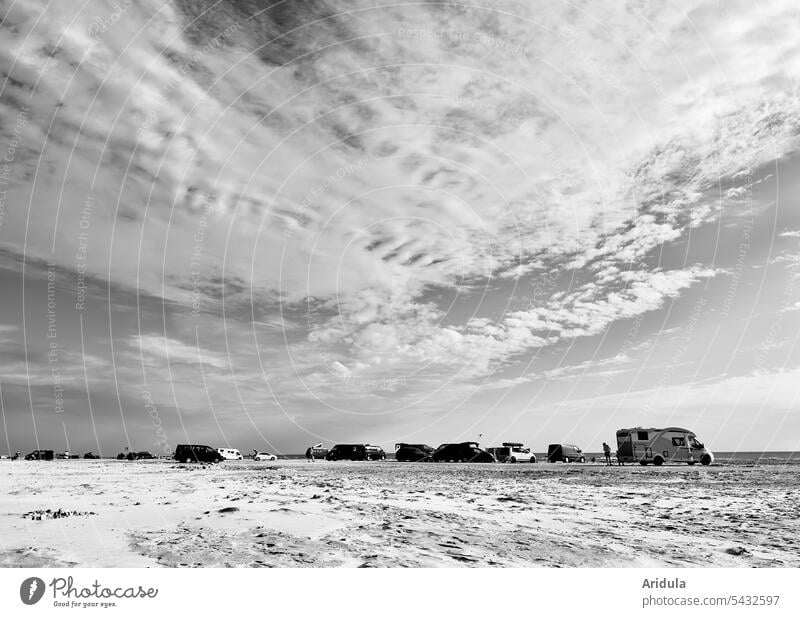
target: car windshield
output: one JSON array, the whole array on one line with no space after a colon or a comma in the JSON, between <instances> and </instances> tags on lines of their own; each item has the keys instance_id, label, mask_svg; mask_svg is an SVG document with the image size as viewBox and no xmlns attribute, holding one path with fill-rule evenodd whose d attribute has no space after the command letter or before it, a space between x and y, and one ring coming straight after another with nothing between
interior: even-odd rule
<instances>
[{"instance_id":1,"label":"car windshield","mask_svg":"<svg viewBox=\"0 0 800 617\"><path fill-rule=\"evenodd\" d=\"M694 449L700 449L704 448L704 444L698 440L697 441L696 437L691 437L690 440L691 447Z\"/></svg>"}]
</instances>

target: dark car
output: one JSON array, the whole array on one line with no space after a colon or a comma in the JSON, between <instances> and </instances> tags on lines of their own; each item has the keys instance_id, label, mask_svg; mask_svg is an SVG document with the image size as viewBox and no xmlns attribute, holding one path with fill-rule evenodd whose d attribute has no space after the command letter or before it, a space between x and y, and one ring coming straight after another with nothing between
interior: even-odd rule
<instances>
[{"instance_id":1,"label":"dark car","mask_svg":"<svg viewBox=\"0 0 800 617\"><path fill-rule=\"evenodd\" d=\"M434 450L432 447L425 444L415 444L399 443L395 445L395 456L397 461L404 462L423 462L431 461Z\"/></svg>"},{"instance_id":2,"label":"dark car","mask_svg":"<svg viewBox=\"0 0 800 617\"><path fill-rule=\"evenodd\" d=\"M173 458L179 462L188 463L194 462L215 463L219 463L225 459L217 450L206 445L201 445L179 444L176 448Z\"/></svg>"},{"instance_id":3,"label":"dark car","mask_svg":"<svg viewBox=\"0 0 800 617\"><path fill-rule=\"evenodd\" d=\"M386 456L382 448L366 444L338 444L333 446L326 456L326 460L332 461L341 460L363 461L372 460L385 460Z\"/></svg>"},{"instance_id":4,"label":"dark car","mask_svg":"<svg viewBox=\"0 0 800 617\"><path fill-rule=\"evenodd\" d=\"M95 454L91 452L88 452L83 455L84 460L85 459L100 459L100 456Z\"/></svg>"},{"instance_id":5,"label":"dark car","mask_svg":"<svg viewBox=\"0 0 800 617\"><path fill-rule=\"evenodd\" d=\"M25 460L54 460L55 456L53 450L35 450L25 456Z\"/></svg>"},{"instance_id":6,"label":"dark car","mask_svg":"<svg viewBox=\"0 0 800 617\"><path fill-rule=\"evenodd\" d=\"M573 462L577 462L584 463L586 460L581 449L573 444L550 444L548 447L547 461L551 463L558 462L562 462L566 463Z\"/></svg>"},{"instance_id":7,"label":"dark car","mask_svg":"<svg viewBox=\"0 0 800 617\"><path fill-rule=\"evenodd\" d=\"M490 453L480 448L477 442L464 442L460 443L441 444L432 455L433 462L463 462L486 463L492 463L496 462L495 457Z\"/></svg>"},{"instance_id":8,"label":"dark car","mask_svg":"<svg viewBox=\"0 0 800 617\"><path fill-rule=\"evenodd\" d=\"M137 452L130 452L126 455L127 460L143 460L156 459L157 457L149 451L141 451Z\"/></svg>"}]
</instances>

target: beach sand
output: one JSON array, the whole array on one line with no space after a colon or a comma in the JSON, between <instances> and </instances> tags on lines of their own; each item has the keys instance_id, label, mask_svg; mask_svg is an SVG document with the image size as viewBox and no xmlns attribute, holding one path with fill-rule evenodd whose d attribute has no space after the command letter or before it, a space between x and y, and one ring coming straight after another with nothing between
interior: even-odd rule
<instances>
[{"instance_id":1,"label":"beach sand","mask_svg":"<svg viewBox=\"0 0 800 617\"><path fill-rule=\"evenodd\" d=\"M0 466L0 564L6 567L78 566L115 567L293 567L612 566L800 566L800 465L663 467L539 464L516 465L367 463L282 461L268 463L228 462L216 466L180 465L165 461L4 461Z\"/></svg>"}]
</instances>

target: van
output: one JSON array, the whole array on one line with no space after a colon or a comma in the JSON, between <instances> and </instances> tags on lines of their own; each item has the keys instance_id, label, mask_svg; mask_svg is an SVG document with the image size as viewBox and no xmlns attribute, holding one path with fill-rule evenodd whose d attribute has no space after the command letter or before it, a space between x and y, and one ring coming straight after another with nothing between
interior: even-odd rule
<instances>
[{"instance_id":1,"label":"van","mask_svg":"<svg viewBox=\"0 0 800 617\"><path fill-rule=\"evenodd\" d=\"M584 463L586 460L582 450L577 446L573 444L550 444L548 447L547 461L551 463L558 462L562 462L566 463L573 462L577 462Z\"/></svg>"},{"instance_id":2,"label":"van","mask_svg":"<svg viewBox=\"0 0 800 617\"><path fill-rule=\"evenodd\" d=\"M710 465L714 460L714 455L703 443L698 440L694 432L681 427L653 428L635 427L617 430L617 458L620 463L631 462L637 462L644 466L650 463L658 466L668 463L685 463L692 465L699 462L703 465Z\"/></svg>"},{"instance_id":3,"label":"van","mask_svg":"<svg viewBox=\"0 0 800 617\"><path fill-rule=\"evenodd\" d=\"M217 448L217 451L222 455L225 460L243 460L243 457L238 449L228 448Z\"/></svg>"},{"instance_id":4,"label":"van","mask_svg":"<svg viewBox=\"0 0 800 617\"><path fill-rule=\"evenodd\" d=\"M179 444L176 448L173 458L179 462L188 463L194 462L215 463L221 462L224 458L217 450L206 445L201 445Z\"/></svg>"},{"instance_id":5,"label":"van","mask_svg":"<svg viewBox=\"0 0 800 617\"><path fill-rule=\"evenodd\" d=\"M503 442L502 446L498 447L490 447L485 450L490 453L496 458L497 462L504 463L506 462L511 463L524 462L537 463L536 456L527 448L522 443L512 442Z\"/></svg>"},{"instance_id":6,"label":"van","mask_svg":"<svg viewBox=\"0 0 800 617\"><path fill-rule=\"evenodd\" d=\"M374 460L385 460L386 456L382 448L366 444L336 444L328 453L325 458L330 461L343 460L361 461Z\"/></svg>"}]
</instances>

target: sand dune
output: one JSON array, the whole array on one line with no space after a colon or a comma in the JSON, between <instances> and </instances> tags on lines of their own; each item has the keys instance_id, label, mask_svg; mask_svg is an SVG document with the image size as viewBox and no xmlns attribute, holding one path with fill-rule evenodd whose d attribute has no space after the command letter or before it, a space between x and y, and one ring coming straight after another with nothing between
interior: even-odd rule
<instances>
[{"instance_id":1,"label":"sand dune","mask_svg":"<svg viewBox=\"0 0 800 617\"><path fill-rule=\"evenodd\" d=\"M0 469L0 564L8 567L39 566L250 566L255 567L610 566L800 566L800 488L800 466L716 466L708 468L571 465L485 465L315 462L227 463L217 466L185 466L162 461L140 462L97 461L5 462Z\"/></svg>"}]
</instances>

